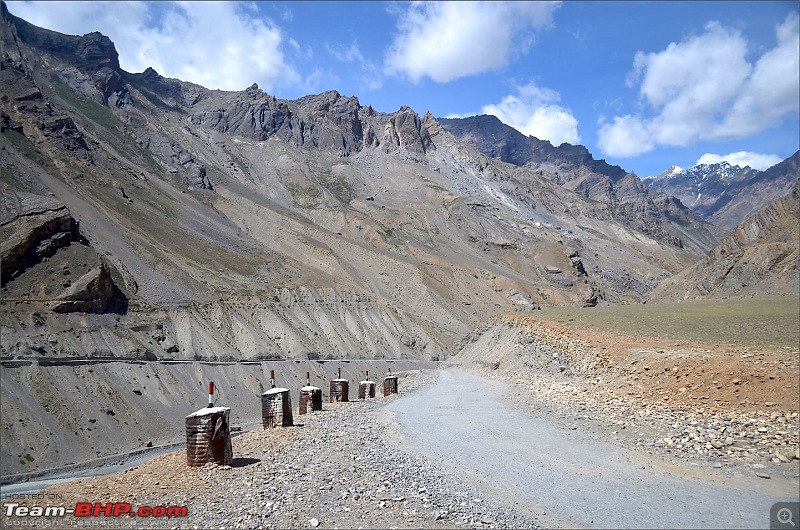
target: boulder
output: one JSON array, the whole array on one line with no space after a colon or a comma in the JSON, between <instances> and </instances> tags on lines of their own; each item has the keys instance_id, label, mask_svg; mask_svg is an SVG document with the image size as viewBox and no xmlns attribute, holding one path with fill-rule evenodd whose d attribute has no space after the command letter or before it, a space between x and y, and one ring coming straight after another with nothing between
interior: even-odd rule
<instances>
[{"instance_id":1,"label":"boulder","mask_svg":"<svg viewBox=\"0 0 800 530\"><path fill-rule=\"evenodd\" d=\"M66 313L79 312L100 314L105 312L115 297L116 290L108 266L104 261L99 266L86 273L58 296L58 301L53 303L51 310L57 313Z\"/></svg>"}]
</instances>

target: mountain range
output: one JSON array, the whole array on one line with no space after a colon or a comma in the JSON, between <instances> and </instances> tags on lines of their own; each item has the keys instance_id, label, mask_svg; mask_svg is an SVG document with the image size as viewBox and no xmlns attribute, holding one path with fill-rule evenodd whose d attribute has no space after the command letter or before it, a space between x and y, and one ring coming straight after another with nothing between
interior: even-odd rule
<instances>
[{"instance_id":1,"label":"mountain range","mask_svg":"<svg viewBox=\"0 0 800 530\"><path fill-rule=\"evenodd\" d=\"M688 169L684 169L674 166L656 176L645 177L643 180L649 189L663 192L679 199L701 217L715 225L728 231L732 230L746 218L790 193L800 173L800 150L791 157L763 171L754 170L748 166L742 167L724 162L713 164L700 164Z\"/></svg>"},{"instance_id":2,"label":"mountain range","mask_svg":"<svg viewBox=\"0 0 800 530\"><path fill-rule=\"evenodd\" d=\"M723 186L728 201L711 214L693 210L679 186L667 194L624 169L595 159L584 146L554 145L521 134L490 116L445 120L404 106L387 114L333 90L288 101L266 93L255 84L240 91L218 91L161 75L150 67L140 74L123 71L114 44L99 32L74 37L39 28L15 16L0 1L0 229L2 260L0 264L1 464L2 480L21 481L49 468L85 463L182 439L185 413L206 400L206 381L216 380L237 425L261 419L258 398L271 368L279 367L279 379L291 387L307 369L317 379L329 377L335 363L352 379L362 370L413 370L454 355L497 315L560 306L587 308L691 298L798 293L798 187L753 213L749 211L797 176L797 156L755 176L735 194ZM736 225L729 231L710 221L723 214ZM703 198L718 191L703 188Z\"/></svg>"},{"instance_id":3,"label":"mountain range","mask_svg":"<svg viewBox=\"0 0 800 530\"><path fill-rule=\"evenodd\" d=\"M276 98L254 85L242 91L218 91L162 76L150 67L140 74L122 70L113 42L97 32L75 37L39 28L11 15L2 3L1 138L2 156L2 357L126 357L136 359L208 359L443 358L477 325L496 313L560 305L586 306L642 302L660 283L703 260L727 234L676 198L646 185L635 174L595 159L583 146L553 145L520 134L489 115L450 121L404 107L386 114L333 91L290 100Z\"/></svg>"}]
</instances>

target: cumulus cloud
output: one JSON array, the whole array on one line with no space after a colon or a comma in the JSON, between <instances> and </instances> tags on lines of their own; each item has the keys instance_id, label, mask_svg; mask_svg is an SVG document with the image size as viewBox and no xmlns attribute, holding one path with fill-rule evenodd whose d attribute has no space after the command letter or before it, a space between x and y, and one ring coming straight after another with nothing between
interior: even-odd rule
<instances>
[{"instance_id":1,"label":"cumulus cloud","mask_svg":"<svg viewBox=\"0 0 800 530\"><path fill-rule=\"evenodd\" d=\"M601 126L598 132L598 145L603 152L610 155L623 158L628 157L634 157L652 150L655 146L652 136L648 130L647 126L641 118L629 115L614 117L611 123L606 123Z\"/></svg>"},{"instance_id":2,"label":"cumulus cloud","mask_svg":"<svg viewBox=\"0 0 800 530\"><path fill-rule=\"evenodd\" d=\"M398 31L385 57L385 71L390 75L406 76L415 83L425 76L436 82L443 83L467 76L500 69L506 65L514 53L526 53L532 41L532 30L541 29L551 24L553 11L558 7L559 2L414 2L399 16Z\"/></svg>"},{"instance_id":3,"label":"cumulus cloud","mask_svg":"<svg viewBox=\"0 0 800 530\"><path fill-rule=\"evenodd\" d=\"M486 105L482 108L481 113L495 116L508 125L527 135L543 140L547 140L556 145L566 142L573 144L581 143L577 128L578 123L570 110L559 105L560 95L551 89L538 87L533 81L527 85L517 87L517 94L504 97L499 103Z\"/></svg>"},{"instance_id":4,"label":"cumulus cloud","mask_svg":"<svg viewBox=\"0 0 800 530\"><path fill-rule=\"evenodd\" d=\"M257 15L249 4L218 2L9 2L9 9L12 13L36 25L63 33L80 35L97 30L111 38L119 52L121 68L131 72L141 72L151 66L162 75L193 82L212 89L241 90L255 82L268 91L276 86L291 86L301 82L300 75L286 62L283 45L294 46L273 22Z\"/></svg>"},{"instance_id":5,"label":"cumulus cloud","mask_svg":"<svg viewBox=\"0 0 800 530\"><path fill-rule=\"evenodd\" d=\"M732 165L737 165L741 167L749 166L754 169L762 171L771 167L782 161L782 158L773 154L762 154L744 151L740 151L723 155L708 153L701 156L695 165L706 164L716 164L725 161Z\"/></svg>"},{"instance_id":6,"label":"cumulus cloud","mask_svg":"<svg viewBox=\"0 0 800 530\"><path fill-rule=\"evenodd\" d=\"M631 87L639 86L641 100L652 115L641 113L614 117L610 122L601 123L598 133L598 145L606 155L621 157L635 156L651 151L656 145L685 146L697 140L713 140L745 137L778 125L785 116L800 109L800 82L797 75L800 64L800 38L797 15L793 14L776 27L777 46L760 56L754 65L747 61L748 43L739 31L712 21L705 26L704 33L670 45L659 53L637 53L627 83Z\"/></svg>"}]
</instances>

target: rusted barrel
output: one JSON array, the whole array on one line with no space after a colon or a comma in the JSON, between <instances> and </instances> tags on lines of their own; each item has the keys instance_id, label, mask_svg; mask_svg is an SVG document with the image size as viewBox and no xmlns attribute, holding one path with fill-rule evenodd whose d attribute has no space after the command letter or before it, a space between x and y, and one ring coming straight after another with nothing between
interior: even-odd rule
<instances>
[{"instance_id":1,"label":"rusted barrel","mask_svg":"<svg viewBox=\"0 0 800 530\"><path fill-rule=\"evenodd\" d=\"M331 381L330 388L330 402L349 402L349 381L345 379L335 379Z\"/></svg>"},{"instance_id":2,"label":"rusted barrel","mask_svg":"<svg viewBox=\"0 0 800 530\"><path fill-rule=\"evenodd\" d=\"M293 419L290 392L287 388L272 388L262 394L261 398L262 404L262 423L264 429L276 427L285 427L293 425Z\"/></svg>"},{"instance_id":3,"label":"rusted barrel","mask_svg":"<svg viewBox=\"0 0 800 530\"><path fill-rule=\"evenodd\" d=\"M374 398L376 393L375 389L376 383L372 381L365 380L360 382L359 383L358 395L359 399Z\"/></svg>"},{"instance_id":4,"label":"rusted barrel","mask_svg":"<svg viewBox=\"0 0 800 530\"><path fill-rule=\"evenodd\" d=\"M210 462L222 465L231 465L233 458L229 419L231 409L227 407L214 407L210 408L204 408L186 416L186 442L187 464L192 467L198 467Z\"/></svg>"},{"instance_id":5,"label":"rusted barrel","mask_svg":"<svg viewBox=\"0 0 800 530\"><path fill-rule=\"evenodd\" d=\"M396 394L398 391L398 380L396 376L389 376L384 379L383 385L384 397L386 397L392 394Z\"/></svg>"},{"instance_id":6,"label":"rusted barrel","mask_svg":"<svg viewBox=\"0 0 800 530\"><path fill-rule=\"evenodd\" d=\"M299 414L303 415L309 412L318 411L322 410L322 392L320 388L308 385L308 386L301 387L299 399Z\"/></svg>"}]
</instances>

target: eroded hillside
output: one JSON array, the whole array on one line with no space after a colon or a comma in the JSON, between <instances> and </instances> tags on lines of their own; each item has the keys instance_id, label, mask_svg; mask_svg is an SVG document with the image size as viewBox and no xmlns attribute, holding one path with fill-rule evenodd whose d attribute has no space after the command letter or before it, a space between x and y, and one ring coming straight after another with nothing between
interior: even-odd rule
<instances>
[{"instance_id":1,"label":"eroded hillside","mask_svg":"<svg viewBox=\"0 0 800 530\"><path fill-rule=\"evenodd\" d=\"M800 276L798 269L800 254L800 226L798 222L800 214L800 180L796 180L793 190L784 197L751 216L738 226L711 251L705 258L686 270L666 279L647 296L652 301L676 300L701 297L723 298L730 296L750 296L767 293L797 294L800 290Z\"/></svg>"},{"instance_id":2,"label":"eroded hillside","mask_svg":"<svg viewBox=\"0 0 800 530\"><path fill-rule=\"evenodd\" d=\"M42 30L10 15L4 7L3 104L3 195L5 205L26 204L36 197L66 215L72 236L60 236L41 218L36 226L14 206L4 209L4 357L117 355L138 358L306 358L310 355L368 357L441 357L475 325L496 312L556 305L585 305L637 301L661 280L696 261L711 244L710 233L700 230L683 238L667 237L619 217L618 208L570 191L528 169L491 159L451 136L432 115L421 116L407 106L387 115L333 91L292 101L277 99L254 86L239 92L214 91L159 75L152 69L136 75L121 70L113 43L98 33L75 37ZM80 313L53 312L68 299ZM84 311L93 299L102 299L105 311ZM593 165L575 169L592 173ZM668 216L659 223L672 226Z\"/></svg>"}]
</instances>

